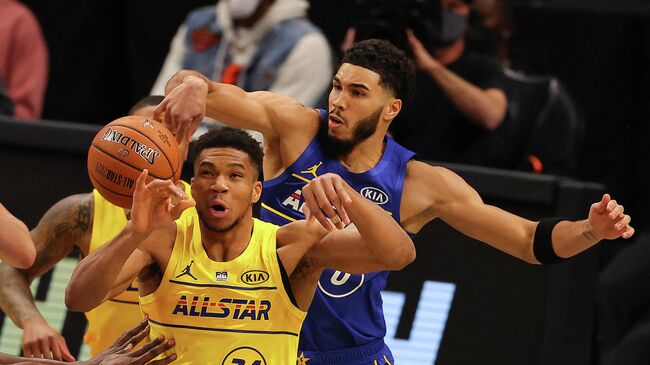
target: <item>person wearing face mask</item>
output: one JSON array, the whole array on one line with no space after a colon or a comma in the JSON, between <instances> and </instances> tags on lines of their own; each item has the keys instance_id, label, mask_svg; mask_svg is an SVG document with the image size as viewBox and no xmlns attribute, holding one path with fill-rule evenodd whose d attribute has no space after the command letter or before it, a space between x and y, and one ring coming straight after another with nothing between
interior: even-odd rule
<instances>
[{"instance_id":1,"label":"person wearing face mask","mask_svg":"<svg viewBox=\"0 0 650 365\"><path fill-rule=\"evenodd\" d=\"M465 35L470 11L470 0L440 0L439 21L407 29L407 41L418 69L417 84L418 91L411 105L405 109L401 123L396 123L391 130L395 139L410 149L416 151L422 159L494 166L501 166L501 160L495 132L505 119L507 107L503 72L498 60L466 49Z\"/></svg>"},{"instance_id":2,"label":"person wearing face mask","mask_svg":"<svg viewBox=\"0 0 650 365\"><path fill-rule=\"evenodd\" d=\"M165 83L174 73L182 69L193 69L217 81L236 85L248 91L267 90L293 97L308 106L316 106L324 102L331 81L332 69L332 58L329 44L320 30L307 19L307 11L309 4L307 0L221 0L214 6L207 6L192 11L181 26L173 40L166 60L151 93L156 94L164 93Z\"/></svg>"}]
</instances>

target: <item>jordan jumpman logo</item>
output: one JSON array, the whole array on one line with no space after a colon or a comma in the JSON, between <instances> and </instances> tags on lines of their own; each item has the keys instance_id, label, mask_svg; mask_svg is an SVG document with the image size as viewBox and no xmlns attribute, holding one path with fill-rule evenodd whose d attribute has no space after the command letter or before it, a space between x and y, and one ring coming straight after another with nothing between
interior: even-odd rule
<instances>
[{"instance_id":1,"label":"jordan jumpman logo","mask_svg":"<svg viewBox=\"0 0 650 365\"><path fill-rule=\"evenodd\" d=\"M193 260L191 260L190 264L186 266L184 270L180 273L182 274L177 275L176 278L179 278L185 275L189 275L191 277L195 280L199 280L194 276L192 275L191 271L191 267L193 263Z\"/></svg>"},{"instance_id":2,"label":"jordan jumpman logo","mask_svg":"<svg viewBox=\"0 0 650 365\"><path fill-rule=\"evenodd\" d=\"M317 173L318 168L322 165L323 162L322 161L317 164L311 167L306 170L301 171L301 173L308 174L312 174L314 177L315 178L318 176Z\"/></svg>"}]
</instances>

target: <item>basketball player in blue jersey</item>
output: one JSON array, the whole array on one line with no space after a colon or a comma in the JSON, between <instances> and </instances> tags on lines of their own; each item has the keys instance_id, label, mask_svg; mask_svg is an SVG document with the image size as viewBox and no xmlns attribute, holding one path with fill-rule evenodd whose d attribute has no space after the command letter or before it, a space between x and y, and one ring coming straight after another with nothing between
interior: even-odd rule
<instances>
[{"instance_id":1,"label":"basketball player in blue jersey","mask_svg":"<svg viewBox=\"0 0 650 365\"><path fill-rule=\"evenodd\" d=\"M331 229L333 224L339 228L349 221L343 208L330 188L315 186L308 195L300 188L315 177L334 171L359 192L385 209L407 232L414 234L433 219L439 218L461 232L531 264L552 263L576 255L604 239L629 238L634 233L623 207L606 195L591 207L587 219L575 222L554 218L533 222L484 203L476 191L452 171L414 160L414 153L403 148L386 135L389 126L414 93L414 68L404 54L385 40L367 40L355 44L345 55L332 81L328 111L306 108L290 98L268 92L246 92L234 86L216 83L193 71L179 71L166 85L166 98L153 113L165 112L165 121L173 129L188 128L188 137L205 115L229 125L263 132L265 141L264 175L266 179L262 199L262 218L282 225L302 217L303 208L306 204L321 223ZM311 365L332 364L395 364L383 340L386 331L380 294L386 283L387 272L355 275L329 270L321 276L317 293L301 332L298 363ZM311 260L308 252L304 262Z\"/></svg>"}]
</instances>

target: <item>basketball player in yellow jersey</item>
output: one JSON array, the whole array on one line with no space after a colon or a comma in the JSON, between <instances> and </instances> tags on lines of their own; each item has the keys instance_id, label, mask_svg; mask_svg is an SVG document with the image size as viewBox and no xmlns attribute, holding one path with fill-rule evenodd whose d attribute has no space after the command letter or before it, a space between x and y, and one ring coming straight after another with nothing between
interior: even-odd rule
<instances>
[{"instance_id":1,"label":"basketball player in yellow jersey","mask_svg":"<svg viewBox=\"0 0 650 365\"><path fill-rule=\"evenodd\" d=\"M9 266L4 263L0 264L0 308L24 331L22 341L24 355L58 360L73 361L73 357L68 349L64 338L48 324L36 307L29 285L34 279L51 269L75 247L85 256L116 235L126 225L127 217L125 210L113 205L104 199L96 190L91 193L74 195L64 198L49 209L30 233L38 251L36 261L31 267L21 270ZM88 319L88 326L84 340L90 346L92 355L96 356L110 346L122 333L142 321L142 314L138 304L137 289L133 289L134 285L94 310L86 314ZM151 116L151 111L164 97L152 96L143 99L132 108L130 115ZM185 183L188 193L190 186Z\"/></svg>"},{"instance_id":2,"label":"basketball player in yellow jersey","mask_svg":"<svg viewBox=\"0 0 650 365\"><path fill-rule=\"evenodd\" d=\"M262 186L259 180L262 157L260 145L242 130L223 128L203 135L197 142L192 192L196 204L168 181L157 180L145 185L145 173L138 179L130 221L118 236L87 257L78 265L66 290L66 303L71 310L87 311L123 289L145 267L153 263L161 270L161 280L139 277L140 303L151 324L151 336L163 335L175 339L178 364L295 365L300 328L315 291L318 278L325 266L355 273L365 273L382 269L399 269L414 259L415 250L411 239L383 209L358 194L337 175L327 174L314 179L302 192L323 187L340 201L353 225L328 231L315 220L300 220L281 227L252 218L252 206L260 197ZM195 204L198 215L187 215L173 222L181 211ZM381 263L386 256L400 261L389 267ZM172 198L179 200L174 206Z\"/></svg>"}]
</instances>

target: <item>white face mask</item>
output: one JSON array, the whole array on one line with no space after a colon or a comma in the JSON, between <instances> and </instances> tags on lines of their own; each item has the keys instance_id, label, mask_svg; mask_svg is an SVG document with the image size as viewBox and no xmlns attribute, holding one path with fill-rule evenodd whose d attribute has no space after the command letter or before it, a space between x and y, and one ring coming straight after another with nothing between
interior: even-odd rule
<instances>
[{"instance_id":1,"label":"white face mask","mask_svg":"<svg viewBox=\"0 0 650 365\"><path fill-rule=\"evenodd\" d=\"M235 20L240 20L245 19L249 17L254 13L258 6L261 0L225 0L232 19Z\"/></svg>"}]
</instances>

